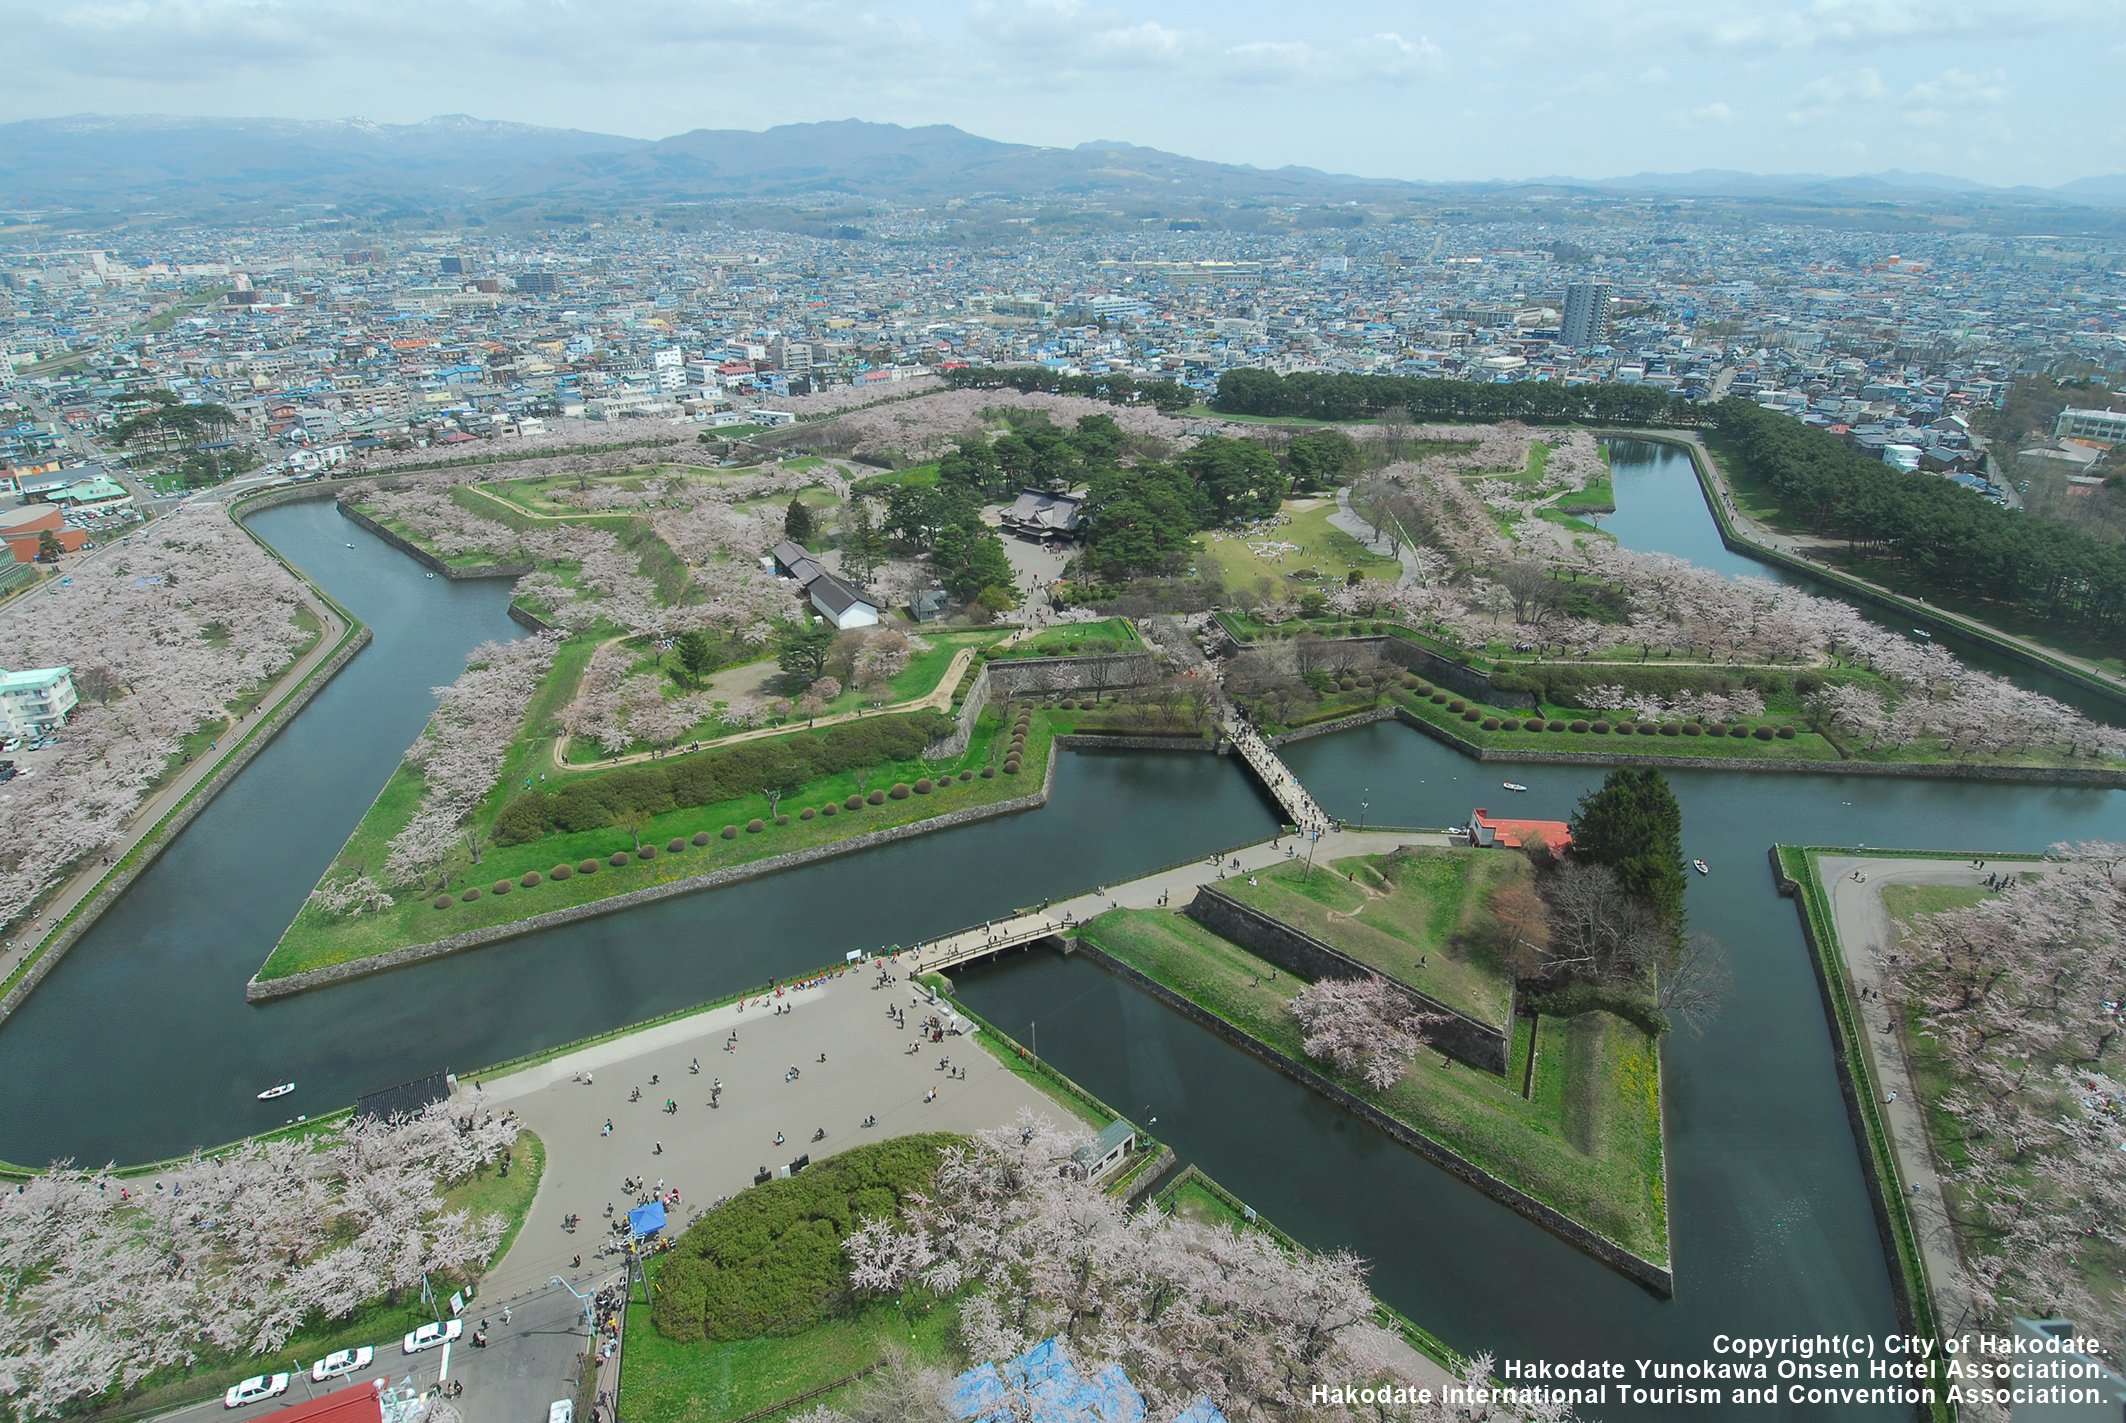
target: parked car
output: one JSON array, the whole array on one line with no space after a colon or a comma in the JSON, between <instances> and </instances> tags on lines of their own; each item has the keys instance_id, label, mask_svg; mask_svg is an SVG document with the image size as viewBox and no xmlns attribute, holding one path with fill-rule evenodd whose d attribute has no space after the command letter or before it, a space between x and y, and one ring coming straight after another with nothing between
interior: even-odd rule
<instances>
[{"instance_id":1,"label":"parked car","mask_svg":"<svg viewBox=\"0 0 2126 1423\"><path fill-rule=\"evenodd\" d=\"M321 1383L368 1367L374 1359L374 1350L367 1345L355 1348L345 1349L327 1355L319 1359L311 1366L310 1375L313 1381Z\"/></svg>"},{"instance_id":2,"label":"parked car","mask_svg":"<svg viewBox=\"0 0 2126 1423\"><path fill-rule=\"evenodd\" d=\"M449 1320L424 1325L404 1336L403 1349L406 1354L415 1354L461 1338L463 1331L463 1322L459 1320Z\"/></svg>"},{"instance_id":3,"label":"parked car","mask_svg":"<svg viewBox=\"0 0 2126 1423\"><path fill-rule=\"evenodd\" d=\"M285 1393L290 1385L290 1375L285 1373L251 1377L227 1389L224 1398L225 1408L233 1409Z\"/></svg>"}]
</instances>

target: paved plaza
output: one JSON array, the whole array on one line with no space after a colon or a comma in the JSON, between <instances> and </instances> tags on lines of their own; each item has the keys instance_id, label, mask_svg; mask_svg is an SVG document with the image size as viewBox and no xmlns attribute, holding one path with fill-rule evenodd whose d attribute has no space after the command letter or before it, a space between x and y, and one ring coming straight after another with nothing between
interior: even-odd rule
<instances>
[{"instance_id":1,"label":"paved plaza","mask_svg":"<svg viewBox=\"0 0 2126 1423\"><path fill-rule=\"evenodd\" d=\"M580 1286L612 1270L595 1252L608 1238L607 1202L617 1214L636 1203L621 1187L629 1175L682 1192L675 1225L683 1226L697 1209L748 1187L761 1167L773 1170L807 1153L815 1160L861 1143L918 1132L967 1132L1008 1124L1025 1108L1062 1120L1065 1110L1021 1080L969 1037L947 1035L941 1044L918 1036L918 1025L936 1010L904 975L887 988L875 987L879 964L900 975L891 960L854 966L822 985L711 1010L586 1049L460 1092L497 1110L513 1109L547 1146L547 1167L533 1209L517 1241L485 1284L488 1297L507 1298L562 1276ZM889 1005L908 1009L905 1029L886 1016ZM945 1057L967 1073L963 1080L938 1068ZM573 1234L561 1226L571 1211L582 1218ZM720 1106L710 1107L713 1083L721 1079ZM878 1118L875 1128L860 1127L867 1114Z\"/></svg>"}]
</instances>

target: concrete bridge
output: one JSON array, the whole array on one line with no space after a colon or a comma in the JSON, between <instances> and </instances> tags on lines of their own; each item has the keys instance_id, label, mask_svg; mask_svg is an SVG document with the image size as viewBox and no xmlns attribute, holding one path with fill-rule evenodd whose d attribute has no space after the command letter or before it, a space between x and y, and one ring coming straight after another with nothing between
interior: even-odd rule
<instances>
[{"instance_id":1,"label":"concrete bridge","mask_svg":"<svg viewBox=\"0 0 2126 1423\"><path fill-rule=\"evenodd\" d=\"M1355 831L1327 829L1317 843L1300 836L1283 836L1163 869L1122 884L1104 887L1006 918L967 927L899 951L910 970L947 970L1064 932L1112 908L1182 908L1200 886L1262 870L1290 859L1307 857L1310 847L1318 863L1353 855L1383 853L1404 845L1419 844L1443 846L1453 843L1446 834L1403 831Z\"/></svg>"}]
</instances>

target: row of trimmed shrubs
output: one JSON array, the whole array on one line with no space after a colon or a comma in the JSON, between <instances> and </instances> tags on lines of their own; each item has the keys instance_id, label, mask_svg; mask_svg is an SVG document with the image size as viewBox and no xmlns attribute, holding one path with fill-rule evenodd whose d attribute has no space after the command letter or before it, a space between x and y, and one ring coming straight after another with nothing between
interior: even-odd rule
<instances>
[{"instance_id":1,"label":"row of trimmed shrubs","mask_svg":"<svg viewBox=\"0 0 2126 1423\"><path fill-rule=\"evenodd\" d=\"M1797 733L1794 727L1743 724L1611 721L1607 719L1522 717L1510 715L1502 717L1414 678L1405 678L1403 687L1486 731L1518 731L1630 736L1717 737L1764 740L1795 740Z\"/></svg>"},{"instance_id":2,"label":"row of trimmed shrubs","mask_svg":"<svg viewBox=\"0 0 2126 1423\"><path fill-rule=\"evenodd\" d=\"M497 844L523 844L556 832L571 833L608 827L622 814L638 810L653 817L684 807L712 805L753 795L764 784L800 784L871 766L917 759L928 744L952 731L951 719L938 712L927 711L855 720L820 729L609 770L572 775L553 788L535 788L515 796L498 815L493 835Z\"/></svg>"},{"instance_id":3,"label":"row of trimmed shrubs","mask_svg":"<svg viewBox=\"0 0 2126 1423\"><path fill-rule=\"evenodd\" d=\"M801 808L794 819L807 822L897 800L930 795L957 781L963 783L974 781L977 772L965 769L955 776L923 777L912 783L895 783L890 789L869 791L868 796L852 794L841 801ZM578 874L591 875L600 871L600 859L590 856L573 865L558 863L549 872L528 871L516 880L499 879L484 891L475 885L457 893L437 895L432 904L435 909L445 909L457 902L475 902L485 894L503 897L517 888L534 888L546 880L565 881ZM604 862L617 869L639 860L652 861L660 854L655 845L645 844L632 851L616 850ZM715 839L736 840L742 832L738 824L726 824L717 837L703 829L690 838L693 847L706 847ZM664 854L683 854L690 842L685 837L672 837L664 847ZM768 828L767 820L756 817L744 824L743 834L760 834ZM788 813L777 813L774 826L787 827L794 818ZM996 769L987 766L978 774L985 779L994 778ZM1016 774L1017 765L1010 765L1006 772Z\"/></svg>"}]
</instances>

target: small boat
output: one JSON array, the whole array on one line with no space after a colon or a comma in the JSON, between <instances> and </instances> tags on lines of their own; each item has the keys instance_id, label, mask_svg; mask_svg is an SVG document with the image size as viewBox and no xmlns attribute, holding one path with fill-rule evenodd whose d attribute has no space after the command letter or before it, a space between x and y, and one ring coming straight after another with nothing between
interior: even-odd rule
<instances>
[{"instance_id":1,"label":"small boat","mask_svg":"<svg viewBox=\"0 0 2126 1423\"><path fill-rule=\"evenodd\" d=\"M432 579L436 576L433 572L425 573L426 578Z\"/></svg>"},{"instance_id":2,"label":"small boat","mask_svg":"<svg viewBox=\"0 0 2126 1423\"><path fill-rule=\"evenodd\" d=\"M1512 792L1527 792L1529 788L1525 785L1514 781L1505 781L1503 784L1505 789Z\"/></svg>"},{"instance_id":3,"label":"small boat","mask_svg":"<svg viewBox=\"0 0 2126 1423\"><path fill-rule=\"evenodd\" d=\"M293 1093L296 1085L292 1080L267 1089L257 1094L257 1099L262 1101L275 1099Z\"/></svg>"},{"instance_id":4,"label":"small boat","mask_svg":"<svg viewBox=\"0 0 2126 1423\"><path fill-rule=\"evenodd\" d=\"M353 549L355 547L351 542L346 544L343 546L349 549Z\"/></svg>"},{"instance_id":5,"label":"small boat","mask_svg":"<svg viewBox=\"0 0 2126 1423\"><path fill-rule=\"evenodd\" d=\"M1930 641L1932 640L1932 635L1924 629L1914 628L1912 631L1913 636L1919 639Z\"/></svg>"},{"instance_id":6,"label":"small boat","mask_svg":"<svg viewBox=\"0 0 2126 1423\"><path fill-rule=\"evenodd\" d=\"M1696 872L1702 875L1709 875L1710 871L1707 862L1702 859L1694 859L1692 863Z\"/></svg>"}]
</instances>

